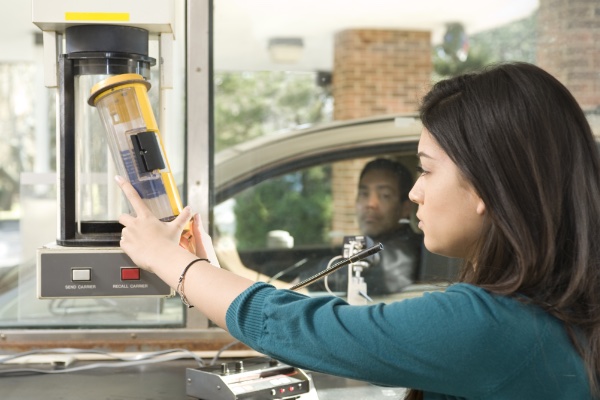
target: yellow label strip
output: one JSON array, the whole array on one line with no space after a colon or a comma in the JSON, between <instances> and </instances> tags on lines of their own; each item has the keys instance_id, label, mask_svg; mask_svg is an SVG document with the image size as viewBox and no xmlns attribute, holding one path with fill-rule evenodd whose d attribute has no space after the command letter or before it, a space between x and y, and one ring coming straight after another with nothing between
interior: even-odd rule
<instances>
[{"instance_id":1,"label":"yellow label strip","mask_svg":"<svg viewBox=\"0 0 600 400\"><path fill-rule=\"evenodd\" d=\"M65 12L65 20L68 21L130 21L130 13L116 13L94 12Z\"/></svg>"}]
</instances>

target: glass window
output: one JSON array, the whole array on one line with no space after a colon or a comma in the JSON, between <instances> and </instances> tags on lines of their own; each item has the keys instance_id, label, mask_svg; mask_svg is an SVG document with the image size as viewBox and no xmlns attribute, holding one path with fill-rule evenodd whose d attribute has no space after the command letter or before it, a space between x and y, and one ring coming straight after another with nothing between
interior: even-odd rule
<instances>
[{"instance_id":1,"label":"glass window","mask_svg":"<svg viewBox=\"0 0 600 400\"><path fill-rule=\"evenodd\" d=\"M596 134L600 135L600 96L598 80L597 44L600 39L596 2L592 0L427 1L418 3L354 1L349 8L346 2L220 0L214 3L212 98L202 106L211 107L214 166L206 166L214 179L212 224L222 264L253 279L268 280L287 288L344 253L345 238L363 236L357 215L360 171L367 162L380 156L399 161L414 173L414 155L421 128L415 119L419 98L432 82L496 62L525 61L540 65L566 84L586 111ZM11 22L2 25L0 67L0 202L0 325L7 327L64 327L82 329L104 327L190 327L194 314L186 314L178 300L136 299L125 314L120 305L128 299L37 300L35 293L35 251L39 247L56 239L55 131L56 105L54 92L44 87L41 46L33 44L30 2L17 2ZM183 89L170 95L174 136L164 131L168 156L182 194L186 194L184 136L199 110L189 110L187 116ZM413 246L420 259L413 275L413 293L418 293L424 282L448 282L456 278L458 260L441 259L425 251L421 244ZM327 279L330 291L344 294L343 270ZM187 71L179 63L173 68L177 88L198 69ZM185 52L185 24L180 19L176 39L177 51ZM368 282L367 290L377 301L386 284ZM410 215L398 219L417 236ZM190 2L176 0L179 16ZM327 291L323 281L310 292ZM166 104L152 104L158 110ZM371 273L365 266L364 277Z\"/></svg>"},{"instance_id":2,"label":"glass window","mask_svg":"<svg viewBox=\"0 0 600 400\"><path fill-rule=\"evenodd\" d=\"M377 157L400 159L414 173L414 161L409 153L391 153L394 139L375 150L369 140L354 142L352 134L332 136L327 126L361 124L364 137L371 135L369 121L389 115L412 116L417 110L419 97L432 82L499 62L520 61L535 63L549 70L570 87L595 126L599 94L585 87L583 75L593 81L597 80L589 56L595 52L592 37L597 37L598 29L589 24L594 10L590 1L582 0L564 5L570 10L572 30L563 30L564 21L549 1L495 2L425 5L390 4L377 12L366 2L354 2L353 7L337 8L334 4L320 5L320 15L336 15L336 18L307 16L305 3L243 2L231 1L237 12L216 9L215 55L216 85L215 95L216 203L214 218L217 235L228 259L236 259L233 269L254 279L271 281L276 276L278 285L285 287L327 267L330 261L343 253L344 237L362 234L358 214L361 192L358 186L358 175L366 162ZM456 279L460 262L431 254L424 249L421 241L414 250L419 260L410 288L423 289L422 283L449 282ZM289 85L289 77L307 72L314 74L312 90L317 96L303 96L309 88ZM347 271L338 271L327 279L335 292L346 292L347 278L337 279ZM369 280L368 293L395 292L392 288L385 290L387 270L378 284ZM241 76L236 94L223 90L226 77ZM280 106L281 96L272 87L285 88L285 98L297 100L293 110ZM561 49L568 47L569 37L578 41L579 57L568 57ZM415 149L420 129L416 126L412 138L398 136L397 140ZM218 162L229 152L237 154L236 174L231 173L232 162ZM307 135L304 144L300 139L306 122L322 135ZM237 51L243 61L232 63L231 46L234 42L240 45ZM578 34L575 25L596 33L585 37ZM366 280L377 269L362 271ZM318 116L299 120L291 115ZM574 16L590 15L587 23ZM391 245L380 254L387 259ZM323 290L324 284L314 285L314 291ZM434 8L445 17L436 19ZM328 148L322 152L314 151L320 146ZM259 82L267 76L268 84ZM271 105L257 108L257 103Z\"/></svg>"}]
</instances>

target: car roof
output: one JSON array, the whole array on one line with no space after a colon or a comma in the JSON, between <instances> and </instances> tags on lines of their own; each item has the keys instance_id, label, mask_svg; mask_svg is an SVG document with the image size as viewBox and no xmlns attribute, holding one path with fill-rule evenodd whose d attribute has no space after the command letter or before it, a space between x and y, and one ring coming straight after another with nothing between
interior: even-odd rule
<instances>
[{"instance_id":1,"label":"car roof","mask_svg":"<svg viewBox=\"0 0 600 400\"><path fill-rule=\"evenodd\" d=\"M414 113L409 115L393 115L332 122L298 129L283 131L259 137L253 140L236 145L219 152L215 156L215 190L217 204L248 187L272 177L323 163L358 157L366 157L387 152L415 150L422 128L420 120Z\"/></svg>"},{"instance_id":2,"label":"car roof","mask_svg":"<svg viewBox=\"0 0 600 400\"><path fill-rule=\"evenodd\" d=\"M215 167L214 171L215 185L214 189L216 205L245 189L270 178L316 165L353 158L374 156L386 153L416 151L418 141L422 128L422 123L416 113L372 117L342 121L337 121L311 126L282 131L260 137L228 148L215 154ZM600 137L600 110L593 110L586 114L597 141Z\"/></svg>"}]
</instances>

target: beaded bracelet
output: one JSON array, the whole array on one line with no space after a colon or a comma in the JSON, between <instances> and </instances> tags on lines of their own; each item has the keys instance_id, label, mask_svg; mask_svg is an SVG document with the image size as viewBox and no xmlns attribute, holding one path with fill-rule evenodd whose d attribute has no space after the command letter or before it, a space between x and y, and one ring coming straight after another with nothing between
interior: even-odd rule
<instances>
[{"instance_id":1,"label":"beaded bracelet","mask_svg":"<svg viewBox=\"0 0 600 400\"><path fill-rule=\"evenodd\" d=\"M185 276L189 268L194 264L200 261L205 261L210 263L210 260L206 258L199 258L190 262L183 270L179 278L178 283L176 290L179 294L182 302L189 308L193 308L193 306L188 302L187 298L184 293L184 286Z\"/></svg>"}]
</instances>

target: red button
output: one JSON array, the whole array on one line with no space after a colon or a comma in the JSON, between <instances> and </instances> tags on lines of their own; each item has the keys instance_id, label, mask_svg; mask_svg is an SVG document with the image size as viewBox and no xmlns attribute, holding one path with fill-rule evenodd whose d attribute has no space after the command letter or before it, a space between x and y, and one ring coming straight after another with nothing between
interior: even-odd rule
<instances>
[{"instance_id":1,"label":"red button","mask_svg":"<svg viewBox=\"0 0 600 400\"><path fill-rule=\"evenodd\" d=\"M140 280L140 268L121 268L121 280Z\"/></svg>"}]
</instances>

